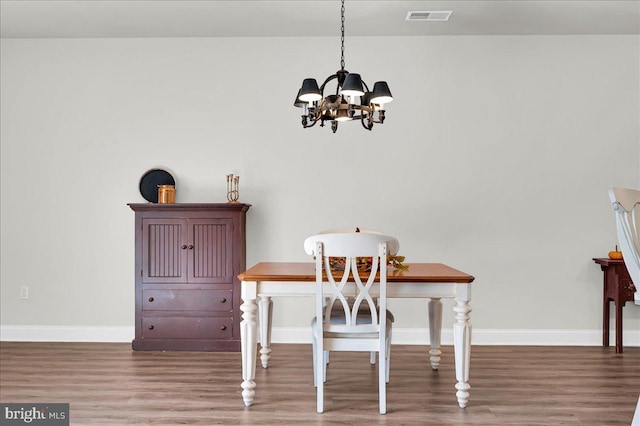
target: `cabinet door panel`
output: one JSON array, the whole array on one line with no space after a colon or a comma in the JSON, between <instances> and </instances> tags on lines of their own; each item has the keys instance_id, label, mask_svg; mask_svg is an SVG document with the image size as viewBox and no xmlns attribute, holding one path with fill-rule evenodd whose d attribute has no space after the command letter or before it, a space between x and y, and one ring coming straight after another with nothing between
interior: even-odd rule
<instances>
[{"instance_id":1,"label":"cabinet door panel","mask_svg":"<svg viewBox=\"0 0 640 426\"><path fill-rule=\"evenodd\" d=\"M190 251L189 278L190 283L233 283L232 230L233 222L231 218L221 219L198 219L189 221L190 231L190 240L193 247Z\"/></svg>"},{"instance_id":2,"label":"cabinet door panel","mask_svg":"<svg viewBox=\"0 0 640 426\"><path fill-rule=\"evenodd\" d=\"M143 263L142 274L143 282L161 283L166 282L187 282L186 267L187 263L186 236L186 221L179 219L143 219L143 236L142 259Z\"/></svg>"},{"instance_id":3,"label":"cabinet door panel","mask_svg":"<svg viewBox=\"0 0 640 426\"><path fill-rule=\"evenodd\" d=\"M184 311L231 312L233 308L233 294L232 290L205 290L201 289L193 290L165 290L149 289L143 291L143 295L142 306L143 310L170 311Z\"/></svg>"}]
</instances>

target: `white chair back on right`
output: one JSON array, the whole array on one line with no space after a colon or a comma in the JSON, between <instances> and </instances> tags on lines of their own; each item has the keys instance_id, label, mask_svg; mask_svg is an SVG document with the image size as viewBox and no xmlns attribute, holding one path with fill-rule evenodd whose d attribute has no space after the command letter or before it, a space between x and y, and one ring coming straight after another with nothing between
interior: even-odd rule
<instances>
[{"instance_id":1,"label":"white chair back on right","mask_svg":"<svg viewBox=\"0 0 640 426\"><path fill-rule=\"evenodd\" d=\"M636 288L634 296L635 304L640 305L640 199L640 191L634 189L615 187L609 190L609 195L616 217L618 240L625 264L631 278Z\"/></svg>"},{"instance_id":2,"label":"white chair back on right","mask_svg":"<svg viewBox=\"0 0 640 426\"><path fill-rule=\"evenodd\" d=\"M376 352L378 356L379 410L381 414L386 413L386 383L388 375L388 365L391 324L386 308L387 256L388 252L397 253L399 245L396 238L376 233L358 232L321 233L307 238L304 243L305 251L316 257L316 315L311 323L314 334L314 361L315 381L317 389L317 412L322 413L324 409L323 395L326 366L325 360L325 351L351 351ZM333 269L331 258L344 258L343 271ZM368 259L370 263L363 265L358 262ZM348 298L353 298L353 303L349 302Z\"/></svg>"}]
</instances>

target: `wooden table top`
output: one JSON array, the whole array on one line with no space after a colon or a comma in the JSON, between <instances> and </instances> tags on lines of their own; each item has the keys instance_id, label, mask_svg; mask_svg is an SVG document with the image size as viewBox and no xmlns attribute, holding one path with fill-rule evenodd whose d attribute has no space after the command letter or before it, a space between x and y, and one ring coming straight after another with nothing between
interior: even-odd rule
<instances>
[{"instance_id":1,"label":"wooden table top","mask_svg":"<svg viewBox=\"0 0 640 426\"><path fill-rule=\"evenodd\" d=\"M282 281L311 282L316 281L315 263L289 262L260 262L237 276L242 281ZM474 280L473 276L460 271L441 263L408 263L409 269L402 270L389 267L387 278L388 282L437 282L470 283Z\"/></svg>"}]
</instances>

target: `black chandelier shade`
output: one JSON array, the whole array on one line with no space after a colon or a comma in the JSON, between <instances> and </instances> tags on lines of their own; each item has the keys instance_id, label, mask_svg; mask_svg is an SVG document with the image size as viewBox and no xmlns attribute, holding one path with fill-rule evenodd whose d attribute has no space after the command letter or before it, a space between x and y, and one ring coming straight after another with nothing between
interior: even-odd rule
<instances>
[{"instance_id":1,"label":"black chandelier shade","mask_svg":"<svg viewBox=\"0 0 640 426\"><path fill-rule=\"evenodd\" d=\"M298 99L303 102L308 102L310 103L322 99L322 95L316 80L312 78L308 78L303 80L302 86L299 92Z\"/></svg>"},{"instance_id":2,"label":"black chandelier shade","mask_svg":"<svg viewBox=\"0 0 640 426\"><path fill-rule=\"evenodd\" d=\"M303 128L312 127L319 122L321 127L325 126L325 121L329 121L333 132L337 132L338 122L345 121L360 120L363 127L368 130L372 130L374 123L383 124L385 117L384 105L394 100L386 81L379 81L375 83L371 92L359 73L349 73L344 67L344 0L342 0L341 16L342 20L341 37L342 48L341 63L341 69L329 77L319 86L317 80L313 78L304 78L293 105L302 109L302 124ZM326 85L336 79L335 92L325 95Z\"/></svg>"},{"instance_id":3,"label":"black chandelier shade","mask_svg":"<svg viewBox=\"0 0 640 426\"><path fill-rule=\"evenodd\" d=\"M341 92L343 96L361 96L364 94L363 85L360 75L355 73L348 73L346 77L342 86L342 90Z\"/></svg>"},{"instance_id":4,"label":"black chandelier shade","mask_svg":"<svg viewBox=\"0 0 640 426\"><path fill-rule=\"evenodd\" d=\"M371 103L381 105L385 104L392 101L393 99L392 95L388 86L387 82L383 81L379 81L374 84L374 87L371 100Z\"/></svg>"}]
</instances>

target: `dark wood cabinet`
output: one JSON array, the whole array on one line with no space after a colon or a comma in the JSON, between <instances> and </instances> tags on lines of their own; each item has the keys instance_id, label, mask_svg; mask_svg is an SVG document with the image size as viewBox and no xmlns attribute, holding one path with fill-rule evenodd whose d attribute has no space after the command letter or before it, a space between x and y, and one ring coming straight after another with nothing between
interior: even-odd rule
<instances>
[{"instance_id":1,"label":"dark wood cabinet","mask_svg":"<svg viewBox=\"0 0 640 426\"><path fill-rule=\"evenodd\" d=\"M201 204L129 204L135 215L135 300L135 338L132 343L133 350L240 351L240 284L236 276L246 269L245 257L246 247L246 213L251 205L239 203Z\"/></svg>"}]
</instances>

